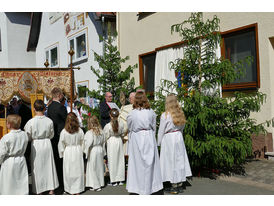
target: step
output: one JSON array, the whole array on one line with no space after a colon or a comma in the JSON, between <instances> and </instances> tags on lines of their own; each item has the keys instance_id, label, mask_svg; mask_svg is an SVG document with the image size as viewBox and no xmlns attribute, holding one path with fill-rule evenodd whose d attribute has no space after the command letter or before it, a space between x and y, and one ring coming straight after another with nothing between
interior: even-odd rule
<instances>
[{"instance_id":1,"label":"step","mask_svg":"<svg viewBox=\"0 0 274 206\"><path fill-rule=\"evenodd\" d=\"M270 160L274 161L274 152L265 152L265 157L269 160Z\"/></svg>"}]
</instances>

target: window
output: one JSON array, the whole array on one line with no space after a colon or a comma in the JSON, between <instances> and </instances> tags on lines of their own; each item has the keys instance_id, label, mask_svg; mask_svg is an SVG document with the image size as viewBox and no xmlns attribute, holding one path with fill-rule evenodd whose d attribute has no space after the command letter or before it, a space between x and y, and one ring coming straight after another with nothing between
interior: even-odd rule
<instances>
[{"instance_id":1,"label":"window","mask_svg":"<svg viewBox=\"0 0 274 206\"><path fill-rule=\"evenodd\" d=\"M58 66L58 47L55 43L55 45L50 47L46 49L45 54L45 61L47 58L50 66L50 67L54 67Z\"/></svg>"},{"instance_id":2,"label":"window","mask_svg":"<svg viewBox=\"0 0 274 206\"><path fill-rule=\"evenodd\" d=\"M250 66L249 64L244 65L246 69L245 75L239 79L236 80L232 83L228 85L224 85L223 88L224 91L228 90L251 89L255 89L260 87L260 75L259 64L258 43L257 24L250 25L222 33L223 44L222 47L222 56L228 59L233 63L237 62L244 59L249 56L252 57L253 61Z\"/></svg>"},{"instance_id":3,"label":"window","mask_svg":"<svg viewBox=\"0 0 274 206\"><path fill-rule=\"evenodd\" d=\"M87 34L86 29L76 35L73 36L68 39L69 47L70 50L71 46L75 53L72 58L73 62L77 62L87 58Z\"/></svg>"},{"instance_id":4,"label":"window","mask_svg":"<svg viewBox=\"0 0 274 206\"><path fill-rule=\"evenodd\" d=\"M139 62L140 80L140 85L143 85L143 87L147 93L154 94L155 68L155 63L156 53L155 51L144 54L140 55L139 56Z\"/></svg>"},{"instance_id":5,"label":"window","mask_svg":"<svg viewBox=\"0 0 274 206\"><path fill-rule=\"evenodd\" d=\"M86 81L76 82L77 92L78 98L79 98L83 97L87 99L88 95L87 97L87 91L85 90L89 88L89 80L84 80Z\"/></svg>"}]
</instances>

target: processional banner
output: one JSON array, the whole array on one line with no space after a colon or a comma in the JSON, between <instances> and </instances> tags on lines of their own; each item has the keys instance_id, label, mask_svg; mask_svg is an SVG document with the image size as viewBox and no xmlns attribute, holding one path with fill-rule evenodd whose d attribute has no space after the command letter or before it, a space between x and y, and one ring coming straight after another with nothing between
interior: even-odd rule
<instances>
[{"instance_id":1,"label":"processional banner","mask_svg":"<svg viewBox=\"0 0 274 206\"><path fill-rule=\"evenodd\" d=\"M71 77L70 70L41 70L25 71L27 70L21 71L7 71L9 70L1 71L0 69L0 99L2 104L7 103L15 95L19 95L25 102L30 102L30 94L37 93L44 93L48 98L51 97L51 90L55 87L61 88L66 95L70 95L70 89Z\"/></svg>"}]
</instances>

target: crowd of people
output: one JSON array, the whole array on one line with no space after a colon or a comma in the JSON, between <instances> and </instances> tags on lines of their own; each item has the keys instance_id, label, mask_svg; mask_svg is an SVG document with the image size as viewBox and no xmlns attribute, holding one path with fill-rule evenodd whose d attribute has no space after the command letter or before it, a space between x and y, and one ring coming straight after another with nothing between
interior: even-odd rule
<instances>
[{"instance_id":1,"label":"crowd of people","mask_svg":"<svg viewBox=\"0 0 274 206\"><path fill-rule=\"evenodd\" d=\"M163 190L163 182L170 182L172 186L169 191L173 194L177 194L183 191L182 183L186 181L186 177L192 176L187 154L183 138L183 130L186 123L186 119L175 95L170 95L166 97L165 111L161 116L160 124L156 142L156 114L151 108L144 91L138 90L130 94L129 99L130 104L121 107L121 109L114 107L112 101L112 95L109 91L105 95L105 100L100 103L100 120L94 115L89 116L87 120L88 128L86 132L82 129L82 119L76 109L72 110L64 105L64 96L60 88L53 88L52 93L52 100L47 107L47 111L45 116L46 106L42 100L36 100L33 106L36 115L25 123L23 129L21 125L22 118L17 114L11 114L7 116L7 128L11 131L0 139L0 194L29 194L28 171L31 171L32 193L37 194L54 194L57 189L68 194L79 194L87 189L100 192L106 184L104 176L108 173L110 181L108 182L109 186L123 185L126 180L126 188L129 193L145 195L156 193ZM27 166L24 155L29 141L30 143L30 169ZM157 145L161 147L160 156ZM85 168L85 162L83 157L87 158ZM128 163L126 173L126 161Z\"/></svg>"}]
</instances>

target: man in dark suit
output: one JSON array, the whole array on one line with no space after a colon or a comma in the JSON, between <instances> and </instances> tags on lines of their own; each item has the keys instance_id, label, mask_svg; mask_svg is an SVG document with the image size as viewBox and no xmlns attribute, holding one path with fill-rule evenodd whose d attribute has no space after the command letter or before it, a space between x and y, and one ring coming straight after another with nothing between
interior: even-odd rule
<instances>
[{"instance_id":1,"label":"man in dark suit","mask_svg":"<svg viewBox=\"0 0 274 206\"><path fill-rule=\"evenodd\" d=\"M58 148L58 144L60 136L60 134L64 127L67 116L67 110L65 106L60 103L60 101L63 97L63 93L61 89L56 87L51 91L52 97L52 102L48 107L47 116L53 121L54 127L54 136L52 139L52 145L54 156L56 167L59 183L59 187L62 191L63 189L63 162L61 158L59 157Z\"/></svg>"},{"instance_id":2,"label":"man in dark suit","mask_svg":"<svg viewBox=\"0 0 274 206\"><path fill-rule=\"evenodd\" d=\"M104 126L110 122L110 118L109 113L111 109L107 103L108 102L112 102L112 94L110 92L106 92L105 96L105 100L104 101L100 103L100 108L101 124L102 128L104 128Z\"/></svg>"}]
</instances>

